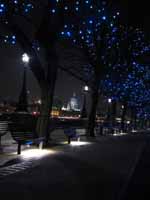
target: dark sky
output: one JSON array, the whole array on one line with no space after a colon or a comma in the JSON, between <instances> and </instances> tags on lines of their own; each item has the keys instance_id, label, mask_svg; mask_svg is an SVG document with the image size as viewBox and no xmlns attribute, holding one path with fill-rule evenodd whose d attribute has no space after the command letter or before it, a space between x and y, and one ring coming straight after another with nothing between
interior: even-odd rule
<instances>
[{"instance_id":1,"label":"dark sky","mask_svg":"<svg viewBox=\"0 0 150 200\"><path fill-rule=\"evenodd\" d=\"M23 64L21 61L21 56L23 52L20 51L18 47L16 48L8 48L0 46L0 56L1 60L0 65L0 97L3 97L15 99L18 97L21 85L22 76L23 68ZM140 1L128 0L112 0L112 5L117 5L118 9L120 9L121 17L123 22L135 26L139 26L143 28L145 32L148 36L149 38L150 32L150 17L149 4L148 6L149 1L144 0ZM72 77L70 77L63 72L59 72L58 79L56 87L56 93L55 95L61 98L65 101L67 101L74 91L76 92L78 96L81 96L81 91L83 84L77 80ZM38 86L31 72L28 69L28 88L30 91L30 98L36 98L40 95Z\"/></svg>"},{"instance_id":2,"label":"dark sky","mask_svg":"<svg viewBox=\"0 0 150 200\"><path fill-rule=\"evenodd\" d=\"M21 50L13 47L11 48L1 47L0 50L1 59L0 74L0 97L3 98L16 100L19 94L21 88L23 72L23 68L24 66L21 60L22 53ZM75 77L69 76L64 72L63 71L59 71L58 76L58 80L57 80L55 96L59 97L65 102L72 96L73 92L76 92L77 96L81 97L81 92L83 84L79 81L74 78ZM33 75L32 73L28 68L27 73L27 81L28 89L30 92L29 97L30 95L30 99L36 99L40 96L40 92L36 80Z\"/></svg>"},{"instance_id":3,"label":"dark sky","mask_svg":"<svg viewBox=\"0 0 150 200\"><path fill-rule=\"evenodd\" d=\"M121 10L121 17L124 18L124 21L131 25L136 26L143 28L145 32L149 34L150 32L150 12L149 1L147 0L128 0L112 0L112 2L116 2L116 3L119 7Z\"/></svg>"}]
</instances>

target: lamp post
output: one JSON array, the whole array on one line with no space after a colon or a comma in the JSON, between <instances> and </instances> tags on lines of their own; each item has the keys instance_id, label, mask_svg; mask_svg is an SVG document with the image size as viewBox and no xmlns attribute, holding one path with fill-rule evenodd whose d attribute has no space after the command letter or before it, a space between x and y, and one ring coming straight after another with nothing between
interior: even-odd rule
<instances>
[{"instance_id":1,"label":"lamp post","mask_svg":"<svg viewBox=\"0 0 150 200\"><path fill-rule=\"evenodd\" d=\"M23 80L22 84L22 88L20 93L19 98L18 104L16 110L18 112L28 112L28 106L27 93L26 78L27 75L26 74L27 67L30 60L30 58L25 52L22 56L22 60L24 64Z\"/></svg>"},{"instance_id":2,"label":"lamp post","mask_svg":"<svg viewBox=\"0 0 150 200\"><path fill-rule=\"evenodd\" d=\"M107 115L107 119L109 122L110 118L110 113L111 115L110 111L111 113L111 107L112 99L110 97L108 100L108 109L107 113L108 111Z\"/></svg>"},{"instance_id":3,"label":"lamp post","mask_svg":"<svg viewBox=\"0 0 150 200\"><path fill-rule=\"evenodd\" d=\"M86 94L88 93L89 89L89 87L88 86L84 86L83 89L83 104L81 112L81 118L86 118L87 116L86 103Z\"/></svg>"}]
</instances>

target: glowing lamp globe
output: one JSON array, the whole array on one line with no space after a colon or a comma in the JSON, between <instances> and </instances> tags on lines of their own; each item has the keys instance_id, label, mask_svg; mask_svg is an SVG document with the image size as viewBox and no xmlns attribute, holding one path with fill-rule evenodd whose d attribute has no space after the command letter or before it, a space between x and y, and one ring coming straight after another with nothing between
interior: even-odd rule
<instances>
[{"instance_id":1,"label":"glowing lamp globe","mask_svg":"<svg viewBox=\"0 0 150 200\"><path fill-rule=\"evenodd\" d=\"M109 98L108 101L108 103L111 103L112 101L113 100Z\"/></svg>"},{"instance_id":2,"label":"glowing lamp globe","mask_svg":"<svg viewBox=\"0 0 150 200\"><path fill-rule=\"evenodd\" d=\"M89 89L89 87L88 86L84 86L84 91L88 91Z\"/></svg>"},{"instance_id":3,"label":"glowing lamp globe","mask_svg":"<svg viewBox=\"0 0 150 200\"><path fill-rule=\"evenodd\" d=\"M24 53L22 56L22 61L25 63L29 63L30 59L31 58L27 55L29 54Z\"/></svg>"}]
</instances>

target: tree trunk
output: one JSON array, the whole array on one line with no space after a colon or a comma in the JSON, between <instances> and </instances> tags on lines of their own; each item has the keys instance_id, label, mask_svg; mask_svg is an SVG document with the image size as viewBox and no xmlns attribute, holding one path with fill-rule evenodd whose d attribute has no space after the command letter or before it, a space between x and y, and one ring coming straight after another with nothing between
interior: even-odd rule
<instances>
[{"instance_id":1,"label":"tree trunk","mask_svg":"<svg viewBox=\"0 0 150 200\"><path fill-rule=\"evenodd\" d=\"M19 100L16 108L16 112L28 112L28 105L27 90L27 79L26 81L27 77L27 74L26 67L24 67L23 77L23 81L22 86L19 97Z\"/></svg>"},{"instance_id":2,"label":"tree trunk","mask_svg":"<svg viewBox=\"0 0 150 200\"><path fill-rule=\"evenodd\" d=\"M112 114L111 119L111 125L112 129L111 127L111 133L114 134L114 129L116 122L116 113L117 103L114 99L114 101L112 101L112 109L111 116Z\"/></svg>"},{"instance_id":3,"label":"tree trunk","mask_svg":"<svg viewBox=\"0 0 150 200\"><path fill-rule=\"evenodd\" d=\"M117 102L116 101L112 101L112 123L115 124L116 115L117 111Z\"/></svg>"},{"instance_id":4,"label":"tree trunk","mask_svg":"<svg viewBox=\"0 0 150 200\"><path fill-rule=\"evenodd\" d=\"M134 114L134 118L133 127L135 131L137 128L137 114L135 109Z\"/></svg>"},{"instance_id":5,"label":"tree trunk","mask_svg":"<svg viewBox=\"0 0 150 200\"><path fill-rule=\"evenodd\" d=\"M53 67L53 69L51 69L51 74L48 75L50 76L49 79L51 81L45 81L45 83L40 85L41 89L41 103L42 101L40 112L40 117L38 119L37 125L36 129L39 137L44 137L45 139L45 144L47 144L49 139L49 135L50 121L50 115L52 110L53 100L55 86L57 75L57 67Z\"/></svg>"},{"instance_id":6,"label":"tree trunk","mask_svg":"<svg viewBox=\"0 0 150 200\"><path fill-rule=\"evenodd\" d=\"M144 129L144 119L142 117L141 122L141 127L139 128Z\"/></svg>"},{"instance_id":7,"label":"tree trunk","mask_svg":"<svg viewBox=\"0 0 150 200\"><path fill-rule=\"evenodd\" d=\"M86 105L86 94L84 92L83 96L84 94L83 99L83 104L81 114L81 118L87 118L87 114Z\"/></svg>"},{"instance_id":8,"label":"tree trunk","mask_svg":"<svg viewBox=\"0 0 150 200\"><path fill-rule=\"evenodd\" d=\"M124 132L125 130L125 119L127 111L127 104L125 103L124 102L123 107L121 119L121 131Z\"/></svg>"},{"instance_id":9,"label":"tree trunk","mask_svg":"<svg viewBox=\"0 0 150 200\"><path fill-rule=\"evenodd\" d=\"M37 129L38 136L41 137L45 137L48 130L49 121L50 115L50 100L49 87L43 85L42 87L41 85L41 101L42 103L40 109L40 116L39 116L36 129Z\"/></svg>"},{"instance_id":10,"label":"tree trunk","mask_svg":"<svg viewBox=\"0 0 150 200\"><path fill-rule=\"evenodd\" d=\"M136 124L137 118L136 108L134 107L132 107L131 110L131 121L132 129L134 129L134 131L137 127L137 122Z\"/></svg>"},{"instance_id":11,"label":"tree trunk","mask_svg":"<svg viewBox=\"0 0 150 200\"><path fill-rule=\"evenodd\" d=\"M94 129L95 129L96 113L97 105L98 105L99 89L99 81L97 81L99 80L95 81L95 84L93 88L91 98L92 102L91 104L91 108L88 121L87 134L88 136L95 137Z\"/></svg>"}]
</instances>

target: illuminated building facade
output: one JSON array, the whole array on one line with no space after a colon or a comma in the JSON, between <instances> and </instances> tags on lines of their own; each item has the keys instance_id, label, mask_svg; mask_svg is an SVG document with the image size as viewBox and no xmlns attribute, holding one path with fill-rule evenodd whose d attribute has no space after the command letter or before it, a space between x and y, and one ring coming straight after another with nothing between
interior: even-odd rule
<instances>
[{"instance_id":1,"label":"illuminated building facade","mask_svg":"<svg viewBox=\"0 0 150 200\"><path fill-rule=\"evenodd\" d=\"M70 100L67 105L67 111L80 111L80 106L79 105L78 98L77 98L75 93L73 93L73 95L70 99Z\"/></svg>"}]
</instances>

